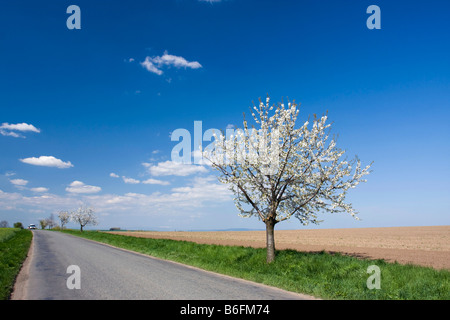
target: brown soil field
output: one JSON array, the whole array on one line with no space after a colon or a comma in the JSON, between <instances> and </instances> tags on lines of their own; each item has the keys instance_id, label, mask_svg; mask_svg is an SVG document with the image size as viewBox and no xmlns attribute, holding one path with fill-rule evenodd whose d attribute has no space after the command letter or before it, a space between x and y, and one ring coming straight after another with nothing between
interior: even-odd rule
<instances>
[{"instance_id":1,"label":"brown soil field","mask_svg":"<svg viewBox=\"0 0 450 320\"><path fill-rule=\"evenodd\" d=\"M408 263L431 267L438 269L450 269L450 226L426 226L422 227L402 227L368 228L326 229L280 230L275 230L276 249L292 249L300 251L315 252L324 250L328 252L337 252L362 258L375 259L383 259L388 262ZM197 243L259 247L265 247L265 231L224 231L186 232L182 231L170 232L140 231L120 231L115 233L140 237L191 241Z\"/></svg>"}]
</instances>

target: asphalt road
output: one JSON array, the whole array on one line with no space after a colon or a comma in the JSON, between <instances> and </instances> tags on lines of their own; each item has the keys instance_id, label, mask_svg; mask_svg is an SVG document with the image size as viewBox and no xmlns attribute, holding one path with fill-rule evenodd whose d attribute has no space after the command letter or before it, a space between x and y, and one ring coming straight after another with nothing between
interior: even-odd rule
<instances>
[{"instance_id":1,"label":"asphalt road","mask_svg":"<svg viewBox=\"0 0 450 320\"><path fill-rule=\"evenodd\" d=\"M79 299L88 300L142 300L147 299L180 300L276 300L306 299L309 297L274 288L213 273L180 264L158 259L105 245L77 237L58 232L35 230L33 236L33 242L29 257L20 274L17 281L13 299L44 300L75 300ZM79 267L79 272L71 270L68 274L68 266L75 266ZM68 288L79 283L81 288Z\"/></svg>"}]
</instances>

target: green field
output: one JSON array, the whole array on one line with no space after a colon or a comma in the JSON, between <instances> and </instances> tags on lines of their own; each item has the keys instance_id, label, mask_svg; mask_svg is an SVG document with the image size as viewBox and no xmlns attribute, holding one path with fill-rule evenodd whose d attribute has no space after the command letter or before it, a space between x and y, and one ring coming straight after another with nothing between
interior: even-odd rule
<instances>
[{"instance_id":1,"label":"green field","mask_svg":"<svg viewBox=\"0 0 450 320\"><path fill-rule=\"evenodd\" d=\"M353 300L372 299L389 300L393 299L418 300L450 300L450 270L436 270L431 268L393 263L388 263L382 260L364 260L339 254L298 252L293 250L277 250L276 261L270 264L265 263L266 253L265 249L258 249L246 247L197 244L192 242L157 239L140 238L94 231L86 231L82 233L68 229L67 233L160 258L174 261L212 271L277 287L287 290L310 295L324 299L349 299ZM377 265L380 269L380 289L367 289L367 279L372 275L366 272L370 265Z\"/></svg>"},{"instance_id":2,"label":"green field","mask_svg":"<svg viewBox=\"0 0 450 320\"><path fill-rule=\"evenodd\" d=\"M14 284L15 279L20 270L21 266L27 255L32 239L32 232L26 229L4 228L0 228L0 300L7 300L11 294Z\"/></svg>"}]
</instances>

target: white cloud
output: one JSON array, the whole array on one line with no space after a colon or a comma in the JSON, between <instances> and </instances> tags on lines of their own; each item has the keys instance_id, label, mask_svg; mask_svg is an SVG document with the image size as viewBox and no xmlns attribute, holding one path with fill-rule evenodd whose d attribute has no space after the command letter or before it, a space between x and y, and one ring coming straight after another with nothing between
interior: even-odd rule
<instances>
[{"instance_id":1,"label":"white cloud","mask_svg":"<svg viewBox=\"0 0 450 320\"><path fill-rule=\"evenodd\" d=\"M148 179L142 182L144 184L150 184L163 185L167 185L171 184L167 181L164 181L156 179L155 179L149 178L151 179Z\"/></svg>"},{"instance_id":2,"label":"white cloud","mask_svg":"<svg viewBox=\"0 0 450 320\"><path fill-rule=\"evenodd\" d=\"M154 73L158 75L162 75L163 73L163 71L157 68L152 62L150 57L146 57L145 61L140 63L143 67L147 69L147 71Z\"/></svg>"},{"instance_id":3,"label":"white cloud","mask_svg":"<svg viewBox=\"0 0 450 320\"><path fill-rule=\"evenodd\" d=\"M141 184L139 183L146 184L167 185L171 184L169 182L155 179L148 179L144 181L140 182L142 181L133 178L125 177L127 176L122 176L123 181L127 184ZM115 178L119 177L119 176L113 173L111 173L110 176Z\"/></svg>"},{"instance_id":4,"label":"white cloud","mask_svg":"<svg viewBox=\"0 0 450 320\"><path fill-rule=\"evenodd\" d=\"M150 72L154 73L161 76L164 72L160 69L164 66L172 66L178 68L188 68L195 69L202 68L202 66L199 62L195 61L189 61L184 58L180 56L170 55L166 50L162 56L150 57L147 56L144 62L139 63Z\"/></svg>"},{"instance_id":5,"label":"white cloud","mask_svg":"<svg viewBox=\"0 0 450 320\"><path fill-rule=\"evenodd\" d=\"M57 195L49 194L27 197L19 193L8 193L0 191L0 210L11 210L29 212L41 212L58 211L62 208L66 208L70 210L77 207L79 200L73 197L62 197Z\"/></svg>"},{"instance_id":6,"label":"white cloud","mask_svg":"<svg viewBox=\"0 0 450 320\"><path fill-rule=\"evenodd\" d=\"M152 208L152 213L167 213L176 215L179 209L190 210L194 208L200 208L205 206L209 203L216 206L219 203L232 202L232 194L226 185L219 183L213 175L205 178L194 178L188 186L173 188L167 193L155 192L151 194L133 193L126 193L123 195L117 195L113 194L86 196L91 203L95 203L95 207L102 211L118 211L127 213L132 212L147 215L149 214L148 208Z\"/></svg>"},{"instance_id":7,"label":"white cloud","mask_svg":"<svg viewBox=\"0 0 450 320\"><path fill-rule=\"evenodd\" d=\"M110 177L116 178L120 178L119 177L118 175L114 173L110 173Z\"/></svg>"},{"instance_id":8,"label":"white cloud","mask_svg":"<svg viewBox=\"0 0 450 320\"><path fill-rule=\"evenodd\" d=\"M68 192L72 193L83 194L97 193L101 191L101 187L87 185L80 181L73 181L65 190Z\"/></svg>"},{"instance_id":9,"label":"white cloud","mask_svg":"<svg viewBox=\"0 0 450 320\"><path fill-rule=\"evenodd\" d=\"M39 133L41 131L34 126L30 124L25 123L15 124L3 123L0 127L1 129L5 129L9 130L25 132L29 131Z\"/></svg>"},{"instance_id":10,"label":"white cloud","mask_svg":"<svg viewBox=\"0 0 450 320\"><path fill-rule=\"evenodd\" d=\"M48 188L42 187L37 187L35 188L31 188L30 190L37 193L41 193L48 192L49 190Z\"/></svg>"},{"instance_id":11,"label":"white cloud","mask_svg":"<svg viewBox=\"0 0 450 320\"><path fill-rule=\"evenodd\" d=\"M24 186L28 184L28 181L23 179L11 179L10 181L13 185L18 186Z\"/></svg>"},{"instance_id":12,"label":"white cloud","mask_svg":"<svg viewBox=\"0 0 450 320\"><path fill-rule=\"evenodd\" d=\"M34 126L30 124L24 123L15 124L3 123L0 127L0 134L4 136L11 136L17 138L25 138L24 136L16 132L16 131L23 132L31 132L40 133L40 129L39 129Z\"/></svg>"},{"instance_id":13,"label":"white cloud","mask_svg":"<svg viewBox=\"0 0 450 320\"><path fill-rule=\"evenodd\" d=\"M197 0L200 2L216 3L218 3L222 1L223 0Z\"/></svg>"},{"instance_id":14,"label":"white cloud","mask_svg":"<svg viewBox=\"0 0 450 320\"><path fill-rule=\"evenodd\" d=\"M208 171L205 167L197 165L189 164L184 164L175 162L168 160L168 161L157 163L159 164L155 165L148 163L143 163L143 166L145 166L150 174L154 176L166 176L170 175L179 176L186 176L198 173L205 173Z\"/></svg>"},{"instance_id":15,"label":"white cloud","mask_svg":"<svg viewBox=\"0 0 450 320\"><path fill-rule=\"evenodd\" d=\"M151 60L159 66L165 65L169 66L173 66L177 68L183 68L181 67L195 69L202 68L202 66L199 62L195 61L191 62L188 61L184 58L180 56L170 55L166 50L163 56L158 56L154 58Z\"/></svg>"},{"instance_id":16,"label":"white cloud","mask_svg":"<svg viewBox=\"0 0 450 320\"><path fill-rule=\"evenodd\" d=\"M4 136L9 136L17 138L24 138L24 136L12 131L11 132L0 128L0 134Z\"/></svg>"},{"instance_id":17,"label":"white cloud","mask_svg":"<svg viewBox=\"0 0 450 320\"><path fill-rule=\"evenodd\" d=\"M195 177L193 181L190 186L172 188L172 197L180 197L184 199L189 199L192 201L198 200L207 201L214 199L214 201L223 201L230 200L232 195L227 185L223 184L217 182L217 178L213 176L209 176L205 177Z\"/></svg>"},{"instance_id":18,"label":"white cloud","mask_svg":"<svg viewBox=\"0 0 450 320\"><path fill-rule=\"evenodd\" d=\"M26 163L32 165L40 166L53 167L60 168L62 168L60 169L73 167L72 163L70 161L68 162L63 162L63 161L52 156L41 156L38 158L34 157L22 159L20 159L21 162Z\"/></svg>"},{"instance_id":19,"label":"white cloud","mask_svg":"<svg viewBox=\"0 0 450 320\"><path fill-rule=\"evenodd\" d=\"M130 178L123 176L122 178L125 183L130 184L139 184L140 182L141 181L131 178Z\"/></svg>"}]
</instances>

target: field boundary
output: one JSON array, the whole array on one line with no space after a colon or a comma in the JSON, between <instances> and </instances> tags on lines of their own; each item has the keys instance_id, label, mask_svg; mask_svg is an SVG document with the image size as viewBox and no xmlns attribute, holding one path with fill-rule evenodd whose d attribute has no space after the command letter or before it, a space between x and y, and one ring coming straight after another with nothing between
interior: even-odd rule
<instances>
[{"instance_id":1,"label":"field boundary","mask_svg":"<svg viewBox=\"0 0 450 320\"><path fill-rule=\"evenodd\" d=\"M439 270L443 269L450 270L450 226L428 226L424 227L400 227L378 228L330 229L275 230L275 246L277 250L291 249L301 252L318 252L325 251L331 253L339 253L350 256L365 259L382 259L389 263L412 264L425 267L429 267ZM108 233L156 239L166 239L195 242L201 244L207 244L241 246L246 246L256 248L265 248L265 231L179 231L175 232L155 231L104 231ZM352 233L356 233L356 236L364 237L364 242L370 239L372 243L359 243L351 245L345 245ZM377 232L383 233L377 238L369 238ZM299 239L290 241L289 236L298 237ZM420 248L421 242L425 243L424 248ZM313 244L316 238L319 244ZM416 239L411 239L414 234ZM437 233L433 237L433 232ZM333 233L337 233L334 238Z\"/></svg>"}]
</instances>

